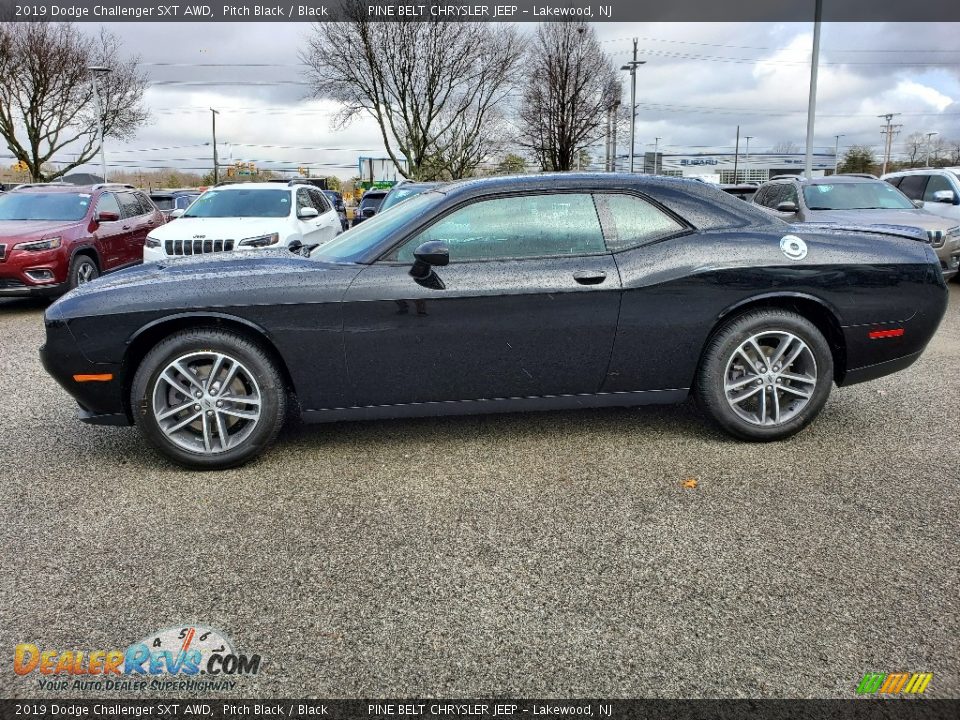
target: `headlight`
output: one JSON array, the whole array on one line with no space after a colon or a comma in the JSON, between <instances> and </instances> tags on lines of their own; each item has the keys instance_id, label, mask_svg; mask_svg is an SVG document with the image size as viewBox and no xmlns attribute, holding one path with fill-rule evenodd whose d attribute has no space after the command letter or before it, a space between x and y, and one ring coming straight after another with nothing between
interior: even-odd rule
<instances>
[{"instance_id":1,"label":"headlight","mask_svg":"<svg viewBox=\"0 0 960 720\"><path fill-rule=\"evenodd\" d=\"M279 233L273 233L271 234L243 239L238 243L239 246L248 247L257 247L255 248L265 247L277 244L279 241Z\"/></svg>"},{"instance_id":2,"label":"headlight","mask_svg":"<svg viewBox=\"0 0 960 720\"><path fill-rule=\"evenodd\" d=\"M15 245L13 249L35 252L41 251L52 250L61 247L62 241L60 237L52 237L41 240L21 243Z\"/></svg>"},{"instance_id":3,"label":"headlight","mask_svg":"<svg viewBox=\"0 0 960 720\"><path fill-rule=\"evenodd\" d=\"M161 242L155 238L148 235L145 241L145 246L149 248L160 248Z\"/></svg>"}]
</instances>

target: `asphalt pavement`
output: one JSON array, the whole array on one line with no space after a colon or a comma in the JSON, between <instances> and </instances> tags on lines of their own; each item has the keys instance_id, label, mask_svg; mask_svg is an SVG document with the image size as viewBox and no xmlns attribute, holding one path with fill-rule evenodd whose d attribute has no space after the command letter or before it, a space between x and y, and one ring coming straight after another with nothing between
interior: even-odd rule
<instances>
[{"instance_id":1,"label":"asphalt pavement","mask_svg":"<svg viewBox=\"0 0 960 720\"><path fill-rule=\"evenodd\" d=\"M74 404L38 364L43 304L0 300L0 656L0 697L80 697L82 691L45 692L36 678L15 676L10 660L18 642L59 650L122 648L162 628L194 623L219 629L243 652L263 656L260 674L238 678L230 697L540 696L561 697L850 697L865 672L933 672L927 695L960 698L960 285L953 283L947 318L920 362L897 375L835 392L815 425L789 441L761 446L733 441L709 426L692 403L673 407L354 423L293 428L259 461L239 470L207 474L178 470L149 448L133 428L88 427L76 421ZM121 690L93 696L132 697Z\"/></svg>"}]
</instances>

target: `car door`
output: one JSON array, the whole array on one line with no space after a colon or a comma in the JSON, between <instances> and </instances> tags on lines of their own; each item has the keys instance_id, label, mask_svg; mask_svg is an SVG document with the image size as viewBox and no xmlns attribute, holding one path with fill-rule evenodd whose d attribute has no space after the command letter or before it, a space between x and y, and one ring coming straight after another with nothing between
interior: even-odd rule
<instances>
[{"instance_id":1,"label":"car door","mask_svg":"<svg viewBox=\"0 0 960 720\"><path fill-rule=\"evenodd\" d=\"M298 229L302 236L302 240L305 245L319 244L324 243L321 216L310 218L300 218L301 210L308 208L321 211L316 207L307 187L299 187L296 192L295 212Z\"/></svg>"},{"instance_id":2,"label":"car door","mask_svg":"<svg viewBox=\"0 0 960 720\"><path fill-rule=\"evenodd\" d=\"M152 227L150 223L150 218L145 212L137 196L132 192L118 192L116 195L123 213L122 228L125 234L122 254L118 265L126 265L141 262L143 257L143 248L147 234Z\"/></svg>"},{"instance_id":3,"label":"car door","mask_svg":"<svg viewBox=\"0 0 960 720\"><path fill-rule=\"evenodd\" d=\"M931 174L924 190L923 199L923 209L934 214L956 221L960 221L960 205L956 204L960 196L960 189L945 176L940 174ZM952 192L954 201L948 202L937 201L935 194L939 192Z\"/></svg>"},{"instance_id":4,"label":"car door","mask_svg":"<svg viewBox=\"0 0 960 720\"><path fill-rule=\"evenodd\" d=\"M315 206L320 213L318 226L320 229L321 242L327 242L335 237L342 231L342 227L338 213L328 197L318 189L309 187L308 191Z\"/></svg>"},{"instance_id":5,"label":"car door","mask_svg":"<svg viewBox=\"0 0 960 720\"><path fill-rule=\"evenodd\" d=\"M620 300L620 279L612 255L607 251L593 201L588 193L545 193L474 200L447 214L362 271L344 296L344 339L351 393L356 406L596 393L603 381L615 337ZM450 263L416 279L410 275L414 250L426 241L440 241L449 248Z\"/></svg>"},{"instance_id":6,"label":"car door","mask_svg":"<svg viewBox=\"0 0 960 720\"><path fill-rule=\"evenodd\" d=\"M93 216L95 220L104 212L115 214L118 220L98 221L94 235L101 260L102 270L112 270L123 264L127 253L126 240L127 232L124 228L123 212L118 200L114 193L107 192L100 194Z\"/></svg>"}]
</instances>

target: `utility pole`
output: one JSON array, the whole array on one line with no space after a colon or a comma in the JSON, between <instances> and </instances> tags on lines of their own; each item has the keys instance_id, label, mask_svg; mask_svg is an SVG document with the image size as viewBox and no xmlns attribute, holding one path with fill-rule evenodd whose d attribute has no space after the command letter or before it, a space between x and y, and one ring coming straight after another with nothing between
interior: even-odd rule
<instances>
[{"instance_id":1,"label":"utility pole","mask_svg":"<svg viewBox=\"0 0 960 720\"><path fill-rule=\"evenodd\" d=\"M925 134L927 139L926 146L926 167L930 167L931 140L933 136L939 135L939 132L929 132Z\"/></svg>"},{"instance_id":2,"label":"utility pole","mask_svg":"<svg viewBox=\"0 0 960 720\"><path fill-rule=\"evenodd\" d=\"M835 135L835 161L834 174L838 174L839 160L839 142L840 138L846 136L842 134Z\"/></svg>"},{"instance_id":3,"label":"utility pole","mask_svg":"<svg viewBox=\"0 0 960 720\"><path fill-rule=\"evenodd\" d=\"M893 138L898 133L902 125L892 125L892 119L901 113L890 113L877 116L886 120L885 128L882 129L882 133L885 137L884 157L881 174L886 174L891 155Z\"/></svg>"},{"instance_id":4,"label":"utility pole","mask_svg":"<svg viewBox=\"0 0 960 720\"><path fill-rule=\"evenodd\" d=\"M654 173L655 175L659 173L658 150L660 137L655 137L654 150Z\"/></svg>"},{"instance_id":5,"label":"utility pole","mask_svg":"<svg viewBox=\"0 0 960 720\"><path fill-rule=\"evenodd\" d=\"M733 179L733 184L737 183L738 160L739 156L739 147L740 131L740 127L741 126L737 125L736 130L736 141L735 145Z\"/></svg>"},{"instance_id":6,"label":"utility pole","mask_svg":"<svg viewBox=\"0 0 960 720\"><path fill-rule=\"evenodd\" d=\"M750 140L755 136L745 136L746 145L745 152L745 160L744 164L745 170L745 181L749 179L749 162L750 164L749 155L749 148ZM735 180L736 183L736 177Z\"/></svg>"},{"instance_id":7,"label":"utility pole","mask_svg":"<svg viewBox=\"0 0 960 720\"><path fill-rule=\"evenodd\" d=\"M101 170L103 182L107 182L107 167L105 157L105 137L103 101L100 94L99 85L97 79L99 75L110 73L110 68L102 66L91 66L86 69L92 74L98 124L100 144L100 150Z\"/></svg>"},{"instance_id":8,"label":"utility pole","mask_svg":"<svg viewBox=\"0 0 960 720\"><path fill-rule=\"evenodd\" d=\"M213 152L213 180L215 186L219 181L218 156L217 151L216 128L216 118L218 111L212 108L210 108L212 115L212 130Z\"/></svg>"},{"instance_id":9,"label":"utility pole","mask_svg":"<svg viewBox=\"0 0 960 720\"><path fill-rule=\"evenodd\" d=\"M631 76L631 117L630 140L630 171L632 174L635 170L635 131L636 109L636 70L639 65L645 64L645 61L641 61L637 60L638 45L638 38L633 38L633 51L632 60L628 63L622 66L620 70L629 71Z\"/></svg>"},{"instance_id":10,"label":"utility pole","mask_svg":"<svg viewBox=\"0 0 960 720\"><path fill-rule=\"evenodd\" d=\"M819 59L822 10L822 0L816 0L810 79L810 86L808 104L807 126L805 156L805 176L808 180L812 178L812 164L813 144L816 104L817 82Z\"/></svg>"}]
</instances>

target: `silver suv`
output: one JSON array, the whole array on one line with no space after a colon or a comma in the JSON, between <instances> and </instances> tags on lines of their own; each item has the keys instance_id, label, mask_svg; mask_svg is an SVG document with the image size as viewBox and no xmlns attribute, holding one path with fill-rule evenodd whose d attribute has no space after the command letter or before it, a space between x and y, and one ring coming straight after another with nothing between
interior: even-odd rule
<instances>
[{"instance_id":1,"label":"silver suv","mask_svg":"<svg viewBox=\"0 0 960 720\"><path fill-rule=\"evenodd\" d=\"M943 168L939 169L923 168L885 174L882 179L896 187L905 195L929 212L951 220L960 224L960 168Z\"/></svg>"},{"instance_id":2,"label":"silver suv","mask_svg":"<svg viewBox=\"0 0 960 720\"><path fill-rule=\"evenodd\" d=\"M914 227L925 231L941 262L941 267L946 278L954 277L960 268L960 221L937 216L920 208L894 186L877 178L849 175L834 175L809 180L799 177L779 178L761 185L752 202L762 209L789 222L808 222L856 225L888 225Z\"/></svg>"}]
</instances>

